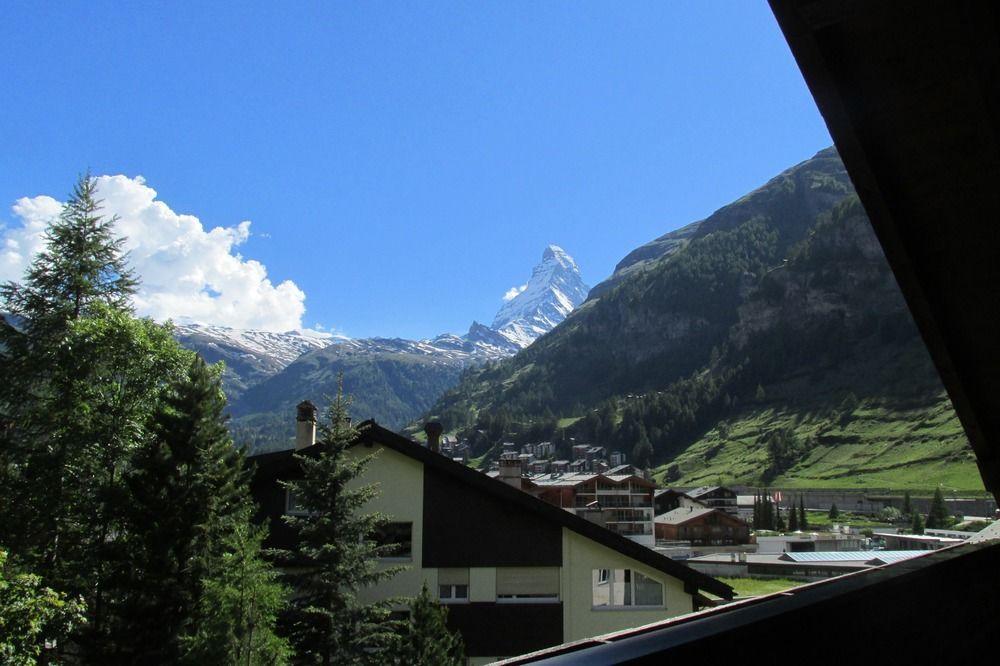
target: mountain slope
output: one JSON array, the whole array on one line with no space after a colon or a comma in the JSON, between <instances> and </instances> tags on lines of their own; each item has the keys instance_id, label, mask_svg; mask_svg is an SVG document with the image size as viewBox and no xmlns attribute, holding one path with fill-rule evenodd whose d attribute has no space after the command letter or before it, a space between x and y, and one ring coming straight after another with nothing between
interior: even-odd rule
<instances>
[{"instance_id":1,"label":"mountain slope","mask_svg":"<svg viewBox=\"0 0 1000 666\"><path fill-rule=\"evenodd\" d=\"M475 374L441 401L434 412L458 422L467 416L469 407L505 408L514 412L537 413L544 409L565 413L578 404L586 406L617 395L659 388L705 364L712 349L723 343L737 316L737 308L760 275L779 262L790 246L804 237L819 211L828 211L851 191L850 181L837 155L827 149L702 221L678 249L640 260L648 265L635 270L636 261L626 265L620 283L576 309L560 326L512 359Z\"/></svg>"},{"instance_id":2,"label":"mountain slope","mask_svg":"<svg viewBox=\"0 0 1000 666\"><path fill-rule=\"evenodd\" d=\"M968 447L875 238L836 154L827 149L674 237L662 237L623 260L612 279L595 287L589 300L550 333L513 358L472 371L430 411L448 426L478 444L480 454L494 444L477 433L515 439L539 432L565 449L570 436L650 457L670 480L689 484L724 481L851 486L853 476L901 487L922 476L914 471L929 466L964 487L981 488ZM922 440L908 425L925 423Z\"/></svg>"},{"instance_id":3,"label":"mountain slope","mask_svg":"<svg viewBox=\"0 0 1000 666\"><path fill-rule=\"evenodd\" d=\"M248 388L279 372L304 353L308 351L325 347L335 339L333 335L310 331L291 331L282 333L254 330L243 330L220 326L190 324L175 326L175 336L182 345L199 353L210 363L225 362L224 384L230 401L236 399Z\"/></svg>"}]
</instances>

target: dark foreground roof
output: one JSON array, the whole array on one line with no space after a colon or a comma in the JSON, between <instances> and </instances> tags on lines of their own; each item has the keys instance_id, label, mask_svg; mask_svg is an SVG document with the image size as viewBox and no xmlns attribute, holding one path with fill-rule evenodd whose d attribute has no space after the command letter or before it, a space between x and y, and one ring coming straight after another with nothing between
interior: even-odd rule
<instances>
[{"instance_id":1,"label":"dark foreground roof","mask_svg":"<svg viewBox=\"0 0 1000 666\"><path fill-rule=\"evenodd\" d=\"M639 562L682 581L686 592L695 596L699 590L728 599L734 597L732 588L710 576L699 572L611 531L470 468L383 427L371 419L358 425L358 444L369 445L380 444L451 476L455 479L508 504L513 504L537 514L544 519L556 523ZM261 468L266 467L280 469L294 464L294 449L250 456L249 461ZM306 456L319 451L319 444L301 450Z\"/></svg>"}]
</instances>

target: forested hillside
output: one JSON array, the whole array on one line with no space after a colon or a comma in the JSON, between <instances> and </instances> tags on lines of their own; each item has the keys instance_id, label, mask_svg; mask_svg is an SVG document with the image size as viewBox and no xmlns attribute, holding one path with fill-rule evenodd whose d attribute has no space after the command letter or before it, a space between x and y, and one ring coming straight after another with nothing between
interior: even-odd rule
<instances>
[{"instance_id":1,"label":"forested hillside","mask_svg":"<svg viewBox=\"0 0 1000 666\"><path fill-rule=\"evenodd\" d=\"M632 452L635 462L654 464L673 482L775 482L790 485L856 485L855 477L886 486L928 482L913 471L931 465L955 487L981 488L972 456L863 211L835 152L829 148L686 230L680 238L660 238L621 262L615 277L592 290L591 299L552 332L513 358L465 373L458 387L444 396L432 411L450 430L470 439L481 453L490 451L495 438L551 438L566 449L570 437Z\"/></svg>"}]
</instances>

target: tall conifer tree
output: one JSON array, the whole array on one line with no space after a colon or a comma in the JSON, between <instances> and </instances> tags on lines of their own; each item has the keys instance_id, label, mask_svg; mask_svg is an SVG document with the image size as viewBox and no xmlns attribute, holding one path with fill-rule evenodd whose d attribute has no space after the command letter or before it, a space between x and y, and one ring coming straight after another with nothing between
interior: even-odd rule
<instances>
[{"instance_id":1,"label":"tall conifer tree","mask_svg":"<svg viewBox=\"0 0 1000 666\"><path fill-rule=\"evenodd\" d=\"M400 568L378 568L378 557L391 554L393 547L375 543L375 532L387 522L384 515L365 512L367 503L377 495L377 488L356 482L371 462L371 456L353 455L348 451L357 434L350 421L341 378L337 395L329 407L317 446L297 456L303 472L301 480L289 481L286 487L302 510L302 515L285 517L298 534L297 549L281 553L281 557L296 572L288 577L294 593L285 621L286 631L300 663L335 664L385 663L395 639L389 620L389 600L368 605L359 599L358 591L395 575Z\"/></svg>"},{"instance_id":2,"label":"tall conifer tree","mask_svg":"<svg viewBox=\"0 0 1000 666\"><path fill-rule=\"evenodd\" d=\"M94 178L82 177L57 220L47 228L45 249L34 260L20 284L6 283L0 290L0 309L12 315L0 328L0 421L4 426L4 449L0 454L0 494L6 500L0 527L14 559L42 575L48 583L72 595L82 595L87 603L87 633L74 638L85 656L96 645L90 639L103 633L109 605L108 582L116 576L115 563L121 561L123 536L122 511L128 500L122 483L130 452L141 439L145 424L167 379L181 370L189 354L180 349L167 329L147 320L135 320L129 304L136 284L122 253L123 240L114 238L114 220L102 217Z\"/></svg>"},{"instance_id":3,"label":"tall conifer tree","mask_svg":"<svg viewBox=\"0 0 1000 666\"><path fill-rule=\"evenodd\" d=\"M225 403L217 369L209 368L199 356L194 358L184 378L174 381L154 415L149 438L136 452L128 481L127 555L121 577L124 601L108 644L116 645L132 662L159 660L175 663L180 659L182 640L196 630L198 604L204 590L204 581L220 574L227 542L249 522L251 512L242 453L234 447L225 424Z\"/></svg>"},{"instance_id":4,"label":"tall conifer tree","mask_svg":"<svg viewBox=\"0 0 1000 666\"><path fill-rule=\"evenodd\" d=\"M950 517L944 499L941 489L938 486L935 490L927 517L926 524L926 528L937 529L942 529L947 527L950 521Z\"/></svg>"}]
</instances>

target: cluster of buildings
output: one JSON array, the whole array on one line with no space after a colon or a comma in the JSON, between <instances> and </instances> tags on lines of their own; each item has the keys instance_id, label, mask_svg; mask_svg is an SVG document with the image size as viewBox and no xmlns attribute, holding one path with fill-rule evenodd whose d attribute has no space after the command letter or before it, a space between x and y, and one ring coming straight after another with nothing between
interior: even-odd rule
<instances>
[{"instance_id":1,"label":"cluster of buildings","mask_svg":"<svg viewBox=\"0 0 1000 666\"><path fill-rule=\"evenodd\" d=\"M571 459L555 459L556 450L553 442L528 443L519 447L514 443L505 441L502 445L501 459L517 458L521 464L522 473L528 475L580 473L611 474L620 474L622 466L626 464L626 455L620 451L608 451L606 447L588 444L576 444L571 447ZM499 461L491 463L490 472L499 472Z\"/></svg>"},{"instance_id":2,"label":"cluster of buildings","mask_svg":"<svg viewBox=\"0 0 1000 666\"><path fill-rule=\"evenodd\" d=\"M967 534L952 532L919 536L879 534L888 550L874 551L859 536L841 532L754 536L742 516L736 491L711 485L693 489L657 489L647 475L601 447L581 446L573 452L581 467L553 470L551 443L505 448L494 469L484 474L464 464L468 454L457 442L442 446L440 424L427 423L428 444L421 445L368 421L360 425L350 456L373 456L359 483L377 485L379 493L366 508L392 517L380 536L399 547L381 566L407 565L404 571L361 593L365 600L414 597L425 583L449 609L448 625L462 634L470 664L484 663L682 615L733 597L733 590L714 576L794 578L811 581L882 566L923 555L926 550L960 543ZM251 491L260 509L258 520L269 525L268 548L293 548L296 537L283 518L301 510L282 482L302 477L298 455L317 455L322 445L315 442L315 408L304 402L298 408L296 449L251 456L254 472ZM533 467L541 461L549 464L546 472Z\"/></svg>"}]
</instances>

